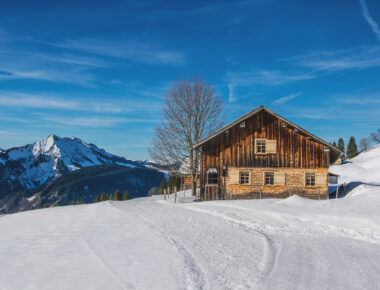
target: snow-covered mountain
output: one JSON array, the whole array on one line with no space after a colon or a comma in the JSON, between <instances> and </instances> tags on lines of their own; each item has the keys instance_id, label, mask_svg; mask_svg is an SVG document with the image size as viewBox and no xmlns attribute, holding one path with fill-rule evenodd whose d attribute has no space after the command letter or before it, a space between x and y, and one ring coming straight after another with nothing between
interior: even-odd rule
<instances>
[{"instance_id":1,"label":"snow-covered mountain","mask_svg":"<svg viewBox=\"0 0 380 290\"><path fill-rule=\"evenodd\" d=\"M13 148L6 150L0 152L0 196L11 191L15 191L25 189L32 189L42 185L64 174L84 167L107 164L120 165L136 168L142 168L144 167L155 168L154 164L142 161L132 161L109 153L93 144L89 144L75 137L68 137L62 138L55 135L50 135L46 139L21 147Z\"/></svg>"}]
</instances>

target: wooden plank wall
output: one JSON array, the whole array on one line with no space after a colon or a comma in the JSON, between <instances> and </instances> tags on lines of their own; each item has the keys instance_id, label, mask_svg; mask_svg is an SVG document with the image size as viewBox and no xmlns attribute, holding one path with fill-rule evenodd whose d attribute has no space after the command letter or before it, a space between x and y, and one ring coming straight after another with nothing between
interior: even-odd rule
<instances>
[{"instance_id":1,"label":"wooden plank wall","mask_svg":"<svg viewBox=\"0 0 380 290\"><path fill-rule=\"evenodd\" d=\"M223 133L203 145L201 162L202 184L206 184L206 172L208 168L217 168L219 172L219 176L222 176L222 170L224 165L231 167L260 167L319 168L328 168L328 154L324 150L324 145L309 139L304 135L299 132L297 134L292 127L283 127L283 121L271 115L264 111L261 112L249 119L245 120L245 127L241 128L239 124L229 129L228 133ZM277 153L264 155L254 154L255 139L258 138L277 140Z\"/></svg>"}]
</instances>

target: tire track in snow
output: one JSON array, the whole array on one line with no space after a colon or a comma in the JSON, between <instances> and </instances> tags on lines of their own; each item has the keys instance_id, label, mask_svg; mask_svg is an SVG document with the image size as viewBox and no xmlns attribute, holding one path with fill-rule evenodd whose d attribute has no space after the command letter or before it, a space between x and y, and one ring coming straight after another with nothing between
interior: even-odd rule
<instances>
[{"instance_id":1,"label":"tire track in snow","mask_svg":"<svg viewBox=\"0 0 380 290\"><path fill-rule=\"evenodd\" d=\"M263 238L264 244L264 253L262 261L263 269L261 274L262 280L267 279L271 274L275 268L280 250L275 244L275 241L269 236L265 230L258 225L252 222L240 220L223 214L217 211L208 209L207 210L196 207L186 207L186 209L192 210L198 212L203 213L226 220L231 223L236 224L254 232L259 234Z\"/></svg>"},{"instance_id":2,"label":"tire track in snow","mask_svg":"<svg viewBox=\"0 0 380 290\"><path fill-rule=\"evenodd\" d=\"M163 238L169 241L174 247L183 259L185 263L185 276L186 278L185 283L186 285L184 289L209 289L209 287L203 271L196 260L193 255L190 251L185 245L174 238L167 232L150 220L142 216L129 208L129 212L141 220L148 224L148 225L158 236ZM110 204L119 210L125 212L120 208L113 204Z\"/></svg>"}]
</instances>

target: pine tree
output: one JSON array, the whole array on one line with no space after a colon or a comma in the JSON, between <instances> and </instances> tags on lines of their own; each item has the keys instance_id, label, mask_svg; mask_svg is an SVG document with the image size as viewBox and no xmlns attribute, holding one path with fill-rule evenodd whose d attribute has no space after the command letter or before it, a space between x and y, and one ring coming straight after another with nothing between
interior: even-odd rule
<instances>
[{"instance_id":1,"label":"pine tree","mask_svg":"<svg viewBox=\"0 0 380 290\"><path fill-rule=\"evenodd\" d=\"M97 196L96 194L94 202L97 203L100 201L98 194Z\"/></svg>"},{"instance_id":2,"label":"pine tree","mask_svg":"<svg viewBox=\"0 0 380 290\"><path fill-rule=\"evenodd\" d=\"M343 153L343 159L345 156L345 144L343 138L339 138L337 146L339 150Z\"/></svg>"},{"instance_id":3,"label":"pine tree","mask_svg":"<svg viewBox=\"0 0 380 290\"><path fill-rule=\"evenodd\" d=\"M105 201L106 199L106 193L102 192L100 197L100 201Z\"/></svg>"},{"instance_id":4,"label":"pine tree","mask_svg":"<svg viewBox=\"0 0 380 290\"><path fill-rule=\"evenodd\" d=\"M337 145L335 141L334 140L332 145L335 147L337 147Z\"/></svg>"},{"instance_id":5,"label":"pine tree","mask_svg":"<svg viewBox=\"0 0 380 290\"><path fill-rule=\"evenodd\" d=\"M122 200L122 195L121 191L117 189L114 193L114 200L118 201Z\"/></svg>"},{"instance_id":6,"label":"pine tree","mask_svg":"<svg viewBox=\"0 0 380 290\"><path fill-rule=\"evenodd\" d=\"M123 200L129 200L129 196L127 191L125 191L123 196Z\"/></svg>"},{"instance_id":7,"label":"pine tree","mask_svg":"<svg viewBox=\"0 0 380 290\"><path fill-rule=\"evenodd\" d=\"M49 208L49 204L45 204L44 207L45 208Z\"/></svg>"},{"instance_id":8,"label":"pine tree","mask_svg":"<svg viewBox=\"0 0 380 290\"><path fill-rule=\"evenodd\" d=\"M111 192L108 196L108 200L113 200L113 196Z\"/></svg>"},{"instance_id":9,"label":"pine tree","mask_svg":"<svg viewBox=\"0 0 380 290\"><path fill-rule=\"evenodd\" d=\"M166 178L163 178L160 185L160 191L159 189L160 194L164 194L164 191L167 187L167 183Z\"/></svg>"},{"instance_id":10,"label":"pine tree","mask_svg":"<svg viewBox=\"0 0 380 290\"><path fill-rule=\"evenodd\" d=\"M354 137L351 137L348 144L347 149L347 157L351 159L352 158L353 158L358 155L358 150L356 142Z\"/></svg>"},{"instance_id":11,"label":"pine tree","mask_svg":"<svg viewBox=\"0 0 380 290\"><path fill-rule=\"evenodd\" d=\"M84 204L84 201L82 200L78 203L80 204Z\"/></svg>"},{"instance_id":12,"label":"pine tree","mask_svg":"<svg viewBox=\"0 0 380 290\"><path fill-rule=\"evenodd\" d=\"M71 205L76 205L76 203L73 199L71 202Z\"/></svg>"}]
</instances>

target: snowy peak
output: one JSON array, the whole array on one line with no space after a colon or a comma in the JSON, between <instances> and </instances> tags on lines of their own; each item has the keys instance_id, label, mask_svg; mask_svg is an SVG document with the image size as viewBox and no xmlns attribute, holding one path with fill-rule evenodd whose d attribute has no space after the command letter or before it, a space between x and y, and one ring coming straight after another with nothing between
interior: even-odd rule
<instances>
[{"instance_id":1,"label":"snowy peak","mask_svg":"<svg viewBox=\"0 0 380 290\"><path fill-rule=\"evenodd\" d=\"M89 144L78 138L72 137L60 137L53 134L46 138L31 144L21 147L13 148L0 152L0 172L4 173L0 178L0 188L5 188L9 191L13 191L19 189L29 189L34 188L67 172L90 166L109 164L115 164L130 167L145 167L142 162L128 160L124 158L109 153L93 144ZM11 179L12 181L9 187L5 186Z\"/></svg>"}]
</instances>

